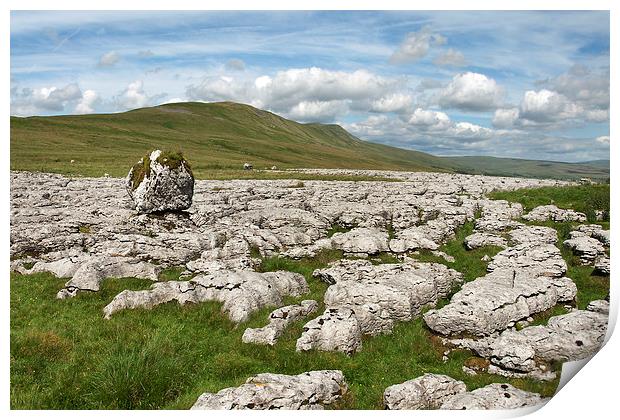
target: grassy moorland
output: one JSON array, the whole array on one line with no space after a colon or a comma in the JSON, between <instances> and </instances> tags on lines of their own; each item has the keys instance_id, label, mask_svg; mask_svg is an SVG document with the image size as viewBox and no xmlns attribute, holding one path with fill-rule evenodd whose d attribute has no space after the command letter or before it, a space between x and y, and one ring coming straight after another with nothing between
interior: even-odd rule
<instances>
[{"instance_id":1,"label":"grassy moorland","mask_svg":"<svg viewBox=\"0 0 620 420\"><path fill-rule=\"evenodd\" d=\"M202 392L215 392L223 388L242 384L248 376L263 372L294 374L315 369L341 369L344 373L352 392L334 408L382 409L382 393L387 386L408 380L428 372L443 373L465 382L470 390L495 382L508 382L520 388L552 396L558 381L542 382L526 379L512 379L486 374L468 376L462 372L462 365L475 365L481 361L466 350L453 351L445 363L442 359L444 348L420 318L396 325L393 334L364 339L362 351L350 357L339 353L315 351L297 354L295 344L307 319L293 324L274 347L241 343L244 328L263 326L272 308L263 308L242 325L235 325L220 313L220 305L215 303L181 306L172 302L149 310L123 310L108 320L103 320L102 309L121 290L147 288L151 282L137 279L108 279L99 293L83 293L72 299L58 300L54 297L65 281L50 274L22 275L10 273L10 324L11 408L16 409L124 408L128 409L189 408ZM592 267L578 265L578 260L561 244L575 224L544 222L558 230L558 244L568 265L568 274L578 286L577 305L582 309L592 300L605 298L609 291L609 277L592 276ZM456 237L440 248L457 259L453 264L426 252L413 255L420 260L441 262L463 273L467 282L486 273L486 263L480 259L485 255L494 256L500 249L493 247L469 251L463 246L463 240L474 228L470 221L457 231ZM289 270L303 274L310 285L310 293L299 298L286 298L288 304L311 298L321 302L327 285L312 277L312 271L342 257L340 251L325 251L312 258L297 260L276 257L264 258L257 271ZM540 194L551 194L545 200L554 200L557 205L575 204L584 191L574 188L560 191L541 189ZM534 324L544 324L551 316L566 313L562 306L558 306L535 316ZM162 274L161 280L176 280L182 269L173 267ZM395 258L388 253L374 259L375 263L395 262ZM523 198L532 207L535 193L529 192ZM333 227L331 234L344 229Z\"/></svg>"},{"instance_id":2,"label":"grassy moorland","mask_svg":"<svg viewBox=\"0 0 620 420\"><path fill-rule=\"evenodd\" d=\"M241 337L245 328L265 325L271 307L254 314L248 322L235 326L220 313L220 305L215 303L181 306L171 302L153 309L124 311L107 320L102 318L102 309L120 290L147 288L150 282L136 279L108 279L99 294L80 294L72 300L55 300L55 293L66 281L47 274L25 276L12 273L11 278L11 408L26 408L127 408L189 408L201 393L239 385L249 376L263 371L293 374L316 369L342 369L352 392L337 408L382 409L382 394L386 387L429 372L444 373L466 382L470 390L499 381L551 396L558 382L543 383L531 380L505 378L485 373L472 377L463 373L462 366L474 359L469 351L454 351L447 362L442 361L444 347L419 319L397 325L393 334L364 339L362 351L350 357L339 353L313 351L308 353L295 353L295 342L307 320L300 321L291 327L274 347L242 344ZM328 251L312 259L292 260L281 258L265 258L258 269L262 271L287 270L302 273L309 282L311 293L298 299L288 298L287 304L311 297L321 302L327 285L310 276L313 270L343 256L339 251ZM463 267L471 267L476 273L481 269L478 255L473 253ZM166 280L174 279L179 271L171 270L164 275ZM474 272L465 274L469 278L475 276Z\"/></svg>"},{"instance_id":3,"label":"grassy moorland","mask_svg":"<svg viewBox=\"0 0 620 420\"><path fill-rule=\"evenodd\" d=\"M452 172L529 177L577 179L587 177L600 180L609 178L609 167L603 162L581 163L568 163L482 157L440 157L412 150L407 150L360 140L336 124L301 124L250 106L231 102L211 103L195 103L187 102L138 109L122 113L19 118L11 117L10 164L11 170L22 170L61 173L76 176L102 176L106 173L116 177L125 176L130 168L146 151L154 148L183 152L192 165L194 173L199 179L223 179L248 178L281 179L292 175L253 171L244 172L240 170L245 162L253 163L255 169L266 169L275 165L280 169L303 168L333 168Z\"/></svg>"}]
</instances>

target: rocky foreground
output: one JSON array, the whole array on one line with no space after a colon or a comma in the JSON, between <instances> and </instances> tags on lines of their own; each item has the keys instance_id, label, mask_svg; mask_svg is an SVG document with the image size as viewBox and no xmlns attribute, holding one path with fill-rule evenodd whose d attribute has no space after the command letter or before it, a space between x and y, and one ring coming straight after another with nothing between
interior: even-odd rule
<instances>
[{"instance_id":1,"label":"rocky foreground","mask_svg":"<svg viewBox=\"0 0 620 420\"><path fill-rule=\"evenodd\" d=\"M24 274L47 271L68 280L57 296L60 300L88 292L97 292L106 278L136 277L154 281L151 289L121 292L101 310L106 319L123 310L151 307L176 300L179 304L222 301L224 315L240 325L262 307L276 307L263 328L247 329L242 342L273 345L292 322L308 319L296 347L297 351L337 351L351 354L362 351L362 337L391 333L395 323L422 317L428 328L449 346L467 348L486 361L482 370L509 377L555 378L554 363L588 357L602 345L607 324L608 302L596 300L586 309L551 318L546 325L528 326L534 316L562 303L571 306L577 292L557 243L557 232L550 227L526 225L527 221L561 221L586 222L583 213L543 205L524 215L522 205L485 198L490 191L567 184L559 181L447 174L324 170L399 178L403 182L275 181L250 180L224 181L195 181L192 206L186 211L138 214L122 179L67 178L59 175L11 172L11 269ZM265 373L249 379L243 386L201 396L193 408L319 408L334 403L347 392L346 380L340 371L315 371L293 376ZM540 397L501 383L468 392L463 383L441 375L430 375L387 388L384 398L386 408L510 408L545 402ZM504 249L488 259L488 274L464 285L462 274L442 264L417 261L414 253L425 250L450 259L438 250L464 223L475 220L475 231L463 243L469 250L492 244ZM326 250L341 250L343 257L312 274L329 285L323 299L324 311L317 314L319 302L301 299L310 289L303 275L284 271L257 273L256 268L262 257L311 258ZM593 265L600 273L609 275L609 232L596 225L582 224L564 244L579 256L582 264ZM158 281L162 269L181 266L185 269L179 281ZM389 253L397 262L375 265L371 258ZM301 304L283 306L286 297L300 297ZM442 298L450 298L449 304L433 309Z\"/></svg>"}]
</instances>

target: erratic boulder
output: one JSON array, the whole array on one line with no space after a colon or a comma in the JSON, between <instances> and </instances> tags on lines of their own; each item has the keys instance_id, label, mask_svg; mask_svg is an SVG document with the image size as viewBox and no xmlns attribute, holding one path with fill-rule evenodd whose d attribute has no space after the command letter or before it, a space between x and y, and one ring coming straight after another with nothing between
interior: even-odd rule
<instances>
[{"instance_id":1,"label":"erratic boulder","mask_svg":"<svg viewBox=\"0 0 620 420\"><path fill-rule=\"evenodd\" d=\"M140 213L149 213L161 211L174 211L187 209L191 206L194 188L194 178L190 166L180 153L163 152L159 150L155 150L145 156L129 170L126 180L126 188L135 205L136 210Z\"/></svg>"}]
</instances>

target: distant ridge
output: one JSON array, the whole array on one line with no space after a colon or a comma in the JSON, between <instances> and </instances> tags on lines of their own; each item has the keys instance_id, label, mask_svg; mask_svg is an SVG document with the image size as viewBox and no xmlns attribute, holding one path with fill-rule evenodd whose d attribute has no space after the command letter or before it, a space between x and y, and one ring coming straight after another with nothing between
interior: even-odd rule
<instances>
[{"instance_id":1,"label":"distant ridge","mask_svg":"<svg viewBox=\"0 0 620 420\"><path fill-rule=\"evenodd\" d=\"M314 123L302 124L248 105L229 102L207 103L185 102L138 109L121 113L19 118L11 116L11 169L68 173L78 173L89 176L101 176L104 172L114 176L123 176L138 157L151 148L182 150L191 162L196 173L206 172L213 169L239 169L244 162L251 162L255 168L268 168L274 165L281 169L307 167L479 173L497 175L575 179L586 177L605 180L609 175L609 160L606 168L602 161L578 164L484 157L439 157L417 151L398 148L364 141L350 134L339 125Z\"/></svg>"}]
</instances>

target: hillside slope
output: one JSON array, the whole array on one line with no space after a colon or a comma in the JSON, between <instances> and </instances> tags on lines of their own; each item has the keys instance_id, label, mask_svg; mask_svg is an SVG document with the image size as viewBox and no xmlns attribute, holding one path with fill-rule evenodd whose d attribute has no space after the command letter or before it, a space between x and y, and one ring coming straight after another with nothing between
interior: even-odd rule
<instances>
[{"instance_id":1,"label":"hillside slope","mask_svg":"<svg viewBox=\"0 0 620 420\"><path fill-rule=\"evenodd\" d=\"M577 178L585 176L600 179L607 179L609 171L602 165L573 164L478 157L444 158L412 150L406 150L360 140L339 126L313 123L303 124L288 120L275 114L246 105L229 102L211 103L197 103L187 102L138 109L122 113L20 118L11 116L11 170L42 171L91 176L101 176L105 173L115 176L124 176L132 164L149 149L157 148L183 151L190 161L197 176L202 178L209 177L216 171L239 170L245 161L252 163L255 168L269 168L275 165L280 169L305 167L322 168L379 169L415 171L440 171L540 177Z\"/></svg>"}]
</instances>

